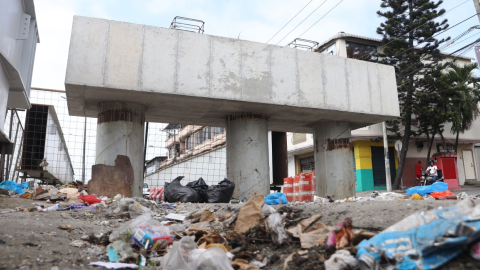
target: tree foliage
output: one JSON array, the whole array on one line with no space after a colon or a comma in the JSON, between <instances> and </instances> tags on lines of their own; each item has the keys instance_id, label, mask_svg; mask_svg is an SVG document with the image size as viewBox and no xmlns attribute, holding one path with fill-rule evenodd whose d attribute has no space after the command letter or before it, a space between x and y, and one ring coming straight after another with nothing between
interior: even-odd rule
<instances>
[{"instance_id":1,"label":"tree foliage","mask_svg":"<svg viewBox=\"0 0 480 270\"><path fill-rule=\"evenodd\" d=\"M399 119L388 122L390 131L394 131L402 138L403 146L400 154L399 167L393 186L396 190L399 187L409 143L410 137L416 133L412 131L412 113L425 109L424 105L430 97L421 96L426 93L426 89L431 90L428 78L440 78L442 66L439 62L444 58L438 49L439 45L449 39L436 40L435 35L449 27L446 20L438 21L438 17L445 13L444 9L439 8L443 1L419 0L381 0L381 10L376 13L386 19L377 29L377 33L382 35L382 46L383 50L379 52L380 62L391 65L395 68L399 101L401 106L401 115Z\"/></svg>"}]
</instances>

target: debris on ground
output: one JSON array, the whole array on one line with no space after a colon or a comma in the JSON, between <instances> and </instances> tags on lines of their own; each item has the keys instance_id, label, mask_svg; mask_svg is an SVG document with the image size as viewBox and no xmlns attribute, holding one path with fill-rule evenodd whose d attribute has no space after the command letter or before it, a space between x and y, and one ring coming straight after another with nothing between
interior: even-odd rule
<instances>
[{"instance_id":1,"label":"debris on ground","mask_svg":"<svg viewBox=\"0 0 480 270\"><path fill-rule=\"evenodd\" d=\"M0 191L2 203L11 198L27 202L12 209L0 209L0 214L6 220L21 215L32 219L43 228L22 242L16 239L23 236L6 231L0 235L0 249L7 255L0 255L7 268L86 268L101 267L109 269L159 269L213 269L225 270L238 269L375 269L380 266L401 269L449 267L461 264L474 269L480 267L480 205L475 195L458 194L459 203L449 200L458 197L447 189L442 191L437 187L426 186L412 194L375 191L364 196L333 200L331 196L315 197L314 202L288 202L285 193L273 193L266 196L258 195L248 200L231 198L234 186L227 178L217 185L207 186L202 178L183 186L178 178L164 188L153 188L149 198L125 198L120 194L110 198L95 195L73 186L42 186L22 188L27 195L23 196L10 190ZM185 202L168 200L169 187L181 189L183 198L188 197ZM19 243L15 254L28 248L27 258L14 263L11 251ZM397 215L393 214L389 226L380 225L377 216L390 215L391 211L400 211ZM191 203L191 197L207 202L214 192L217 199L225 203Z\"/></svg>"}]
</instances>

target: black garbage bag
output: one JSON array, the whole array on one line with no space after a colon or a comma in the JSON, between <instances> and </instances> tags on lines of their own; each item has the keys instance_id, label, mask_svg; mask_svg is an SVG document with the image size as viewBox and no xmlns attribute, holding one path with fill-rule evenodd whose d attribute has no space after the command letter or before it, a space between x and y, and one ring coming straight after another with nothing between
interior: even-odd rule
<instances>
[{"instance_id":1,"label":"black garbage bag","mask_svg":"<svg viewBox=\"0 0 480 270\"><path fill-rule=\"evenodd\" d=\"M187 202L198 203L200 200L200 198L196 191L189 187L181 185L180 181L184 178L184 176L180 176L176 178L170 183L165 185L164 195L166 200L171 203L178 202Z\"/></svg>"},{"instance_id":2,"label":"black garbage bag","mask_svg":"<svg viewBox=\"0 0 480 270\"><path fill-rule=\"evenodd\" d=\"M225 179L218 183L218 185L213 185L208 187L207 194L209 203L228 203L230 200L233 194L235 187L235 183L232 182L225 178Z\"/></svg>"},{"instance_id":3,"label":"black garbage bag","mask_svg":"<svg viewBox=\"0 0 480 270\"><path fill-rule=\"evenodd\" d=\"M204 202L208 202L208 198L207 194L208 186L203 179L203 178L200 177L198 180L190 182L185 185L188 187L190 187L196 191L200 198L200 202L202 203Z\"/></svg>"}]
</instances>

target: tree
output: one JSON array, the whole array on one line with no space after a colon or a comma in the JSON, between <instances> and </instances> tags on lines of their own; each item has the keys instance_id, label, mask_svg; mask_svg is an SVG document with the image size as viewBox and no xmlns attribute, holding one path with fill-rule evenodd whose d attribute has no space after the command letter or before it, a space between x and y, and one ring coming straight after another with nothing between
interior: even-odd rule
<instances>
[{"instance_id":1,"label":"tree","mask_svg":"<svg viewBox=\"0 0 480 270\"><path fill-rule=\"evenodd\" d=\"M460 66L454 63L449 63L448 66L449 70L442 76L442 83L445 85L448 96L451 109L451 115L449 121L452 123L451 132L456 134L455 147L454 145L455 152L457 151L459 132L463 133L470 128L472 123L478 116L479 111L478 104L480 100L479 78L473 75L473 70L477 69L477 64L471 64Z\"/></svg>"},{"instance_id":2,"label":"tree","mask_svg":"<svg viewBox=\"0 0 480 270\"><path fill-rule=\"evenodd\" d=\"M401 110L400 121L388 121L397 125L403 125L403 146L401 151L398 170L393 185L394 190L399 188L410 138L412 134L411 126L413 109L415 105L415 97L419 89L425 88L426 83L424 78L430 76L440 76L441 70L439 62L443 57L437 47L446 40L438 40L434 38L436 34L448 28L447 19L437 23L435 19L445 13L444 9L438 10L443 1L417 0L381 0L381 10L376 13L386 19L377 29L377 33L382 35L382 44L383 51L378 54L382 63L392 65L395 69L397 77L397 88ZM397 131L402 130L398 126L389 128Z\"/></svg>"}]
</instances>

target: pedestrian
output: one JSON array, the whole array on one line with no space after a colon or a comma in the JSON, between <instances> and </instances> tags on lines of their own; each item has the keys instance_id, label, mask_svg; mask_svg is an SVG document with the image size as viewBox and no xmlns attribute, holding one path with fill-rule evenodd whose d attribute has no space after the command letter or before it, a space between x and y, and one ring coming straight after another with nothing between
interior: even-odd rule
<instances>
[{"instance_id":1,"label":"pedestrian","mask_svg":"<svg viewBox=\"0 0 480 270\"><path fill-rule=\"evenodd\" d=\"M421 163L422 163L419 159L418 162L415 166L415 174L418 179L421 179L422 173L422 167Z\"/></svg>"},{"instance_id":2,"label":"pedestrian","mask_svg":"<svg viewBox=\"0 0 480 270\"><path fill-rule=\"evenodd\" d=\"M431 165L429 166L428 166L425 172L427 172L432 179L433 182L435 182L438 176L437 169L438 171L438 167L435 165L433 160L430 160L429 164Z\"/></svg>"}]
</instances>

